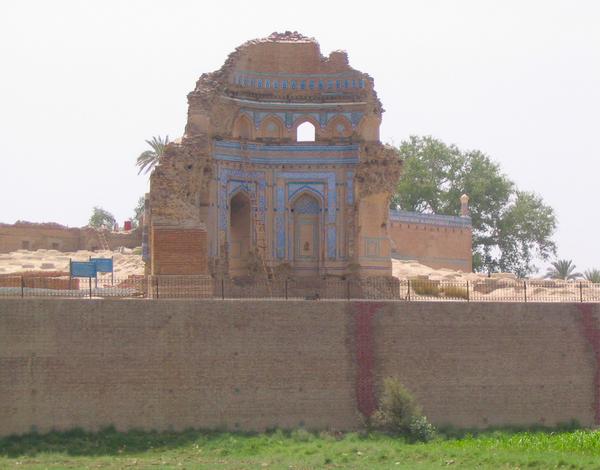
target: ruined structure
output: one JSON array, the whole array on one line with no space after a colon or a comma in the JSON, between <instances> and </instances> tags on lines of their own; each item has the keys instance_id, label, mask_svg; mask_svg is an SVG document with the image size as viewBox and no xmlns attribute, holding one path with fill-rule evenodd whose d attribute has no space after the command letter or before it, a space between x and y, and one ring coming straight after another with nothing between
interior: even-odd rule
<instances>
[{"instance_id":1,"label":"ruined structure","mask_svg":"<svg viewBox=\"0 0 600 470\"><path fill-rule=\"evenodd\" d=\"M0 254L23 249L34 251L40 249L51 249L66 252L81 250L97 251L102 249L113 250L120 247L134 248L140 246L142 239L142 231L138 229L127 231L113 231L104 229L98 230L91 227L69 227L56 223L35 223L23 221L19 221L14 224L6 224L0 223Z\"/></svg>"},{"instance_id":2,"label":"ruined structure","mask_svg":"<svg viewBox=\"0 0 600 470\"><path fill-rule=\"evenodd\" d=\"M379 129L383 110L370 76L351 67L345 52L336 50L327 57L322 56L317 41L296 33L285 32L245 43L234 51L218 71L202 75L188 98L188 119L183 138L167 147L165 156L153 172L145 220L148 235L144 248L149 275L220 274L238 276L253 273L273 274L281 270L300 276L344 275L351 272L361 276L391 276L389 221L389 199L401 172L401 163L395 151L379 142ZM313 134L302 138L303 127Z\"/></svg>"}]
</instances>

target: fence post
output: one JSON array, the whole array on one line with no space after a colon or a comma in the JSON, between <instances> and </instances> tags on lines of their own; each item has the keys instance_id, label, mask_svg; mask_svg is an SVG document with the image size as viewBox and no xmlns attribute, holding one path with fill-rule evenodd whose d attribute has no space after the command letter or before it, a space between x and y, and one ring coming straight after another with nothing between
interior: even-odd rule
<instances>
[{"instance_id":1,"label":"fence post","mask_svg":"<svg viewBox=\"0 0 600 470\"><path fill-rule=\"evenodd\" d=\"M410 285L411 287L410 279L408 279L407 282L407 300L410 301L411 301Z\"/></svg>"},{"instance_id":2,"label":"fence post","mask_svg":"<svg viewBox=\"0 0 600 470\"><path fill-rule=\"evenodd\" d=\"M466 283L466 287L467 301L468 303L470 300L470 293L469 286L469 282L467 279Z\"/></svg>"},{"instance_id":3,"label":"fence post","mask_svg":"<svg viewBox=\"0 0 600 470\"><path fill-rule=\"evenodd\" d=\"M21 296L23 299L24 295L24 278L21 274Z\"/></svg>"},{"instance_id":4,"label":"fence post","mask_svg":"<svg viewBox=\"0 0 600 470\"><path fill-rule=\"evenodd\" d=\"M351 294L350 289L350 280L348 277L346 280L346 293L347 301L350 301Z\"/></svg>"},{"instance_id":5,"label":"fence post","mask_svg":"<svg viewBox=\"0 0 600 470\"><path fill-rule=\"evenodd\" d=\"M225 299L224 288L224 277L222 277L221 280L221 295L223 301Z\"/></svg>"},{"instance_id":6,"label":"fence post","mask_svg":"<svg viewBox=\"0 0 600 470\"><path fill-rule=\"evenodd\" d=\"M89 282L89 297L91 300L92 296L92 284L91 277L88 278Z\"/></svg>"},{"instance_id":7,"label":"fence post","mask_svg":"<svg viewBox=\"0 0 600 470\"><path fill-rule=\"evenodd\" d=\"M288 278L286 275L284 287L285 291L285 300L288 300Z\"/></svg>"},{"instance_id":8,"label":"fence post","mask_svg":"<svg viewBox=\"0 0 600 470\"><path fill-rule=\"evenodd\" d=\"M156 297L158 300L159 296L159 280L157 275L155 278L155 289Z\"/></svg>"},{"instance_id":9,"label":"fence post","mask_svg":"<svg viewBox=\"0 0 600 470\"><path fill-rule=\"evenodd\" d=\"M583 300L583 290L582 292L583 286L581 280L579 284L580 297L580 301L582 304Z\"/></svg>"},{"instance_id":10,"label":"fence post","mask_svg":"<svg viewBox=\"0 0 600 470\"><path fill-rule=\"evenodd\" d=\"M527 283L524 279L523 283L524 289L524 302L527 303Z\"/></svg>"}]
</instances>

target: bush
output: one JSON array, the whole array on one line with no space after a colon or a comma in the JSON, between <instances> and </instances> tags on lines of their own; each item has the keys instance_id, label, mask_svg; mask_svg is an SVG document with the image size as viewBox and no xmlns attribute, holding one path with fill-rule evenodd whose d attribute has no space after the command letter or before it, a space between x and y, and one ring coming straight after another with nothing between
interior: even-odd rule
<instances>
[{"instance_id":1,"label":"bush","mask_svg":"<svg viewBox=\"0 0 600 470\"><path fill-rule=\"evenodd\" d=\"M415 294L425 296L432 296L436 297L440 295L439 281L434 281L426 279L409 279L411 289Z\"/></svg>"},{"instance_id":2,"label":"bush","mask_svg":"<svg viewBox=\"0 0 600 470\"><path fill-rule=\"evenodd\" d=\"M443 286L442 291L445 297L452 298L458 298L467 300L469 299L469 295L466 287L464 287L453 285Z\"/></svg>"},{"instance_id":3,"label":"bush","mask_svg":"<svg viewBox=\"0 0 600 470\"><path fill-rule=\"evenodd\" d=\"M435 437L436 433L435 427L429 422L425 416L414 416L409 424L409 436L415 440L423 442L427 442L432 440Z\"/></svg>"},{"instance_id":4,"label":"bush","mask_svg":"<svg viewBox=\"0 0 600 470\"><path fill-rule=\"evenodd\" d=\"M384 380L384 386L378 409L373 417L373 425L377 428L388 433L398 435L403 435L413 440L426 441L431 440L435 435L435 429L422 414L421 409L412 395L396 378L388 378Z\"/></svg>"}]
</instances>

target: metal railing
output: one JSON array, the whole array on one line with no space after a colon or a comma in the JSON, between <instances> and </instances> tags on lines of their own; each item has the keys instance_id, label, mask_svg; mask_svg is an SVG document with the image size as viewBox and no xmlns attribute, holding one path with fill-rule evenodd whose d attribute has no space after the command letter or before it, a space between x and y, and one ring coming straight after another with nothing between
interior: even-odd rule
<instances>
[{"instance_id":1,"label":"metal railing","mask_svg":"<svg viewBox=\"0 0 600 470\"><path fill-rule=\"evenodd\" d=\"M91 279L84 278L9 276L0 276L0 297L26 298L37 297L106 298L141 298L156 299L193 298L224 299L297 299L314 300L327 299L350 300L358 299L410 301L509 302L600 302L600 285L584 281L526 280L499 278L487 278L474 281L437 281L426 279L401 280L394 278L341 279L337 278L308 278L261 280L214 278L206 276L132 276L112 279L108 276Z\"/></svg>"}]
</instances>

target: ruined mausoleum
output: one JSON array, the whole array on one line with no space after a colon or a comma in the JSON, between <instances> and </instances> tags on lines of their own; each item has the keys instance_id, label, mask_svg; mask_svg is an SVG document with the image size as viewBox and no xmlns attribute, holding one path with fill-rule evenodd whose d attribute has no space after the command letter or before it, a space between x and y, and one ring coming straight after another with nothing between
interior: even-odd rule
<instances>
[{"instance_id":1,"label":"ruined mausoleum","mask_svg":"<svg viewBox=\"0 0 600 470\"><path fill-rule=\"evenodd\" d=\"M391 276L391 250L389 201L401 173L401 162L395 150L380 143L379 132L383 110L370 76L351 67L346 52L335 51L324 57L315 39L288 32L247 42L235 50L218 71L202 75L188 98L188 118L184 136L167 147L165 155L152 174L146 209L144 251L149 275L212 275L239 276L285 272L294 276L358 275L363 276Z\"/></svg>"},{"instance_id":2,"label":"ruined mausoleum","mask_svg":"<svg viewBox=\"0 0 600 470\"><path fill-rule=\"evenodd\" d=\"M391 274L390 240L388 231L389 199L400 174L401 163L393 150L382 145L379 139L379 128L383 111L370 76L350 67L346 52L336 51L324 58L316 41L296 33L285 32L245 43L233 52L219 71L202 75L188 98L189 105L187 126L182 141L170 145L164 158L152 174L147 221L148 227L147 256L150 274L215 274L243 275L258 270L270 272L282 266L298 276L343 275L350 270L364 276Z\"/></svg>"}]
</instances>

